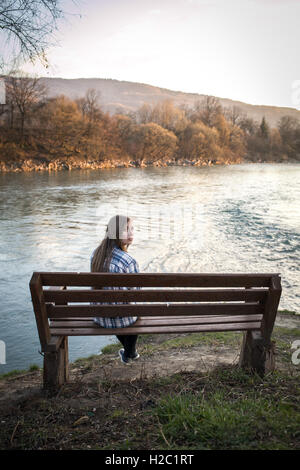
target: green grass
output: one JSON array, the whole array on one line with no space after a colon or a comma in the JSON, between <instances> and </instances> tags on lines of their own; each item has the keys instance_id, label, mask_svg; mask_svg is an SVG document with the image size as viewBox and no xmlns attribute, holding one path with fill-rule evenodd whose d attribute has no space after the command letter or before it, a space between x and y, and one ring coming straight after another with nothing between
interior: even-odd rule
<instances>
[{"instance_id":1,"label":"green grass","mask_svg":"<svg viewBox=\"0 0 300 470\"><path fill-rule=\"evenodd\" d=\"M178 444L184 447L210 449L249 449L253 448L258 449L278 448L278 444L282 447L287 446L291 433L295 438L300 428L300 419L291 423L294 413L293 407L275 404L264 398L244 398L234 401L228 401L225 392L215 392L207 401L203 402L196 397L190 394L184 396L174 397L170 396L163 399L157 408L156 412L163 427L163 431L166 438L176 448Z\"/></svg>"},{"instance_id":2,"label":"green grass","mask_svg":"<svg viewBox=\"0 0 300 470\"><path fill-rule=\"evenodd\" d=\"M104 354L113 354L117 352L120 348L120 344L118 343L115 343L107 345L101 349L101 353Z\"/></svg>"},{"instance_id":3,"label":"green grass","mask_svg":"<svg viewBox=\"0 0 300 470\"><path fill-rule=\"evenodd\" d=\"M9 372L0 375L0 380L5 380L3 379L9 378L16 377L20 375L40 370L40 368L38 365L34 364L28 367L30 368L26 369L27 370L15 369Z\"/></svg>"},{"instance_id":4,"label":"green grass","mask_svg":"<svg viewBox=\"0 0 300 470\"><path fill-rule=\"evenodd\" d=\"M273 332L273 337L276 339L279 335L283 337L291 337L294 339L298 337L300 338L300 329L298 328L290 328L279 326L275 326Z\"/></svg>"},{"instance_id":5,"label":"green grass","mask_svg":"<svg viewBox=\"0 0 300 470\"><path fill-rule=\"evenodd\" d=\"M292 351L291 347L293 342L299 338L300 338L300 330L296 328L289 328L276 326L273 331L272 338L276 343L276 354L283 362L287 364L291 364L291 357Z\"/></svg>"},{"instance_id":6,"label":"green grass","mask_svg":"<svg viewBox=\"0 0 300 470\"><path fill-rule=\"evenodd\" d=\"M280 374L271 374L263 380L256 376L248 375L240 369L228 368L219 371L211 375L204 388L189 390L185 393L170 393L160 399L157 405L152 411L156 416L160 426L161 442L165 448L174 449L234 449L238 450L249 449L285 449L292 448L300 443L299 382L298 389L294 380Z\"/></svg>"},{"instance_id":7,"label":"green grass","mask_svg":"<svg viewBox=\"0 0 300 470\"><path fill-rule=\"evenodd\" d=\"M280 314L293 315L298 315L297 312L284 309L285 310L278 310L279 315Z\"/></svg>"},{"instance_id":8,"label":"green grass","mask_svg":"<svg viewBox=\"0 0 300 470\"><path fill-rule=\"evenodd\" d=\"M167 340L163 345L164 347L169 348L186 348L198 346L203 345L211 346L230 345L236 345L240 343L242 334L238 333L230 332L218 332L216 333L193 333L186 336L179 336L173 339Z\"/></svg>"}]
</instances>

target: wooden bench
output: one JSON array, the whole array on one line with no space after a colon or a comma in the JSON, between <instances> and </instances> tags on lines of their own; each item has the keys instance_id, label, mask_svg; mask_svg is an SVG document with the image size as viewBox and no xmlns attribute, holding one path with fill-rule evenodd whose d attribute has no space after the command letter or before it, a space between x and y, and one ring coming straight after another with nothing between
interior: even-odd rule
<instances>
[{"instance_id":1,"label":"wooden bench","mask_svg":"<svg viewBox=\"0 0 300 470\"><path fill-rule=\"evenodd\" d=\"M162 273L135 273L129 274L105 273L34 272L30 282L30 288L40 342L44 358L44 388L57 388L68 380L68 336L110 335L131 334L158 334L231 331L245 331L242 344L239 363L241 367L252 369L261 375L274 367L274 345L271 336L281 295L281 282L279 274L256 273L252 274L217 274L195 273L190 274ZM137 322L129 327L118 329L106 329L93 324L93 318L98 316L139 316ZM125 302L114 306L108 302ZM94 302L101 302L105 305L90 305ZM114 289L102 289L106 286L114 287ZM120 286L128 288L122 290Z\"/></svg>"}]
</instances>

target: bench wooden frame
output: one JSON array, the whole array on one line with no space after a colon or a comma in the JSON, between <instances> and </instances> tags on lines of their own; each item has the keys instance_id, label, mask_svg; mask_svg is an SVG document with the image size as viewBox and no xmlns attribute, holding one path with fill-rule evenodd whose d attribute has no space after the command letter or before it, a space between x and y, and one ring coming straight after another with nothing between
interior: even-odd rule
<instances>
[{"instance_id":1,"label":"bench wooden frame","mask_svg":"<svg viewBox=\"0 0 300 470\"><path fill-rule=\"evenodd\" d=\"M279 274L256 273L252 274L160 273L102 273L34 272L30 282L30 289L41 347L44 357L44 388L49 389L57 388L69 380L68 365L68 336L78 336L99 335L184 333L218 331L244 331L239 363L241 367L254 370L261 375L274 368L274 343L271 338L281 294L281 279ZM129 327L117 329L102 328L93 323L93 316L139 316L137 322ZM93 302L109 303L104 305L92 305ZM115 306L108 302L121 302ZM118 286L127 287L123 291ZM106 286L115 289L102 289Z\"/></svg>"}]
</instances>

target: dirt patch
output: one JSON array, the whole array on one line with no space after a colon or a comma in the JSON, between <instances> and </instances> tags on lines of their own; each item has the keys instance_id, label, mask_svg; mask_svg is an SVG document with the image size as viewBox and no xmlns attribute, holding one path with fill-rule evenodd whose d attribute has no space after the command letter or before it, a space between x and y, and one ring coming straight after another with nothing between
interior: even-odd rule
<instances>
[{"instance_id":1,"label":"dirt patch","mask_svg":"<svg viewBox=\"0 0 300 470\"><path fill-rule=\"evenodd\" d=\"M149 356L141 356L138 360L127 365L122 364L117 354L108 354L101 356L96 356L87 363L82 365L70 364L70 384L86 384L92 382L102 383L115 382L128 382L136 380L147 380L154 378L163 377L182 372L189 372L193 371L206 372L218 366L223 365L234 364L238 362L239 352L238 347L234 350L228 347L223 347L213 348L210 346L198 346L198 347L161 351L157 353L153 353ZM42 371L36 371L34 372L25 374L0 381L0 408L11 408L28 399L39 396L43 393L41 389L42 383ZM165 340L172 339L171 335L165 335Z\"/></svg>"},{"instance_id":2,"label":"dirt patch","mask_svg":"<svg viewBox=\"0 0 300 470\"><path fill-rule=\"evenodd\" d=\"M195 347L188 349L165 351L159 353L153 354L149 357L140 357L138 361L132 362L127 367L121 363L118 357L110 355L98 366L94 363L92 371L72 370L74 380L78 379L84 382L88 382L92 380L103 381L129 381L139 379L148 379L168 376L176 373L196 371L206 372L217 366L224 365L233 364L238 361L239 352L230 350L229 348L219 348L218 352L214 353L210 347L203 346L201 347Z\"/></svg>"}]
</instances>

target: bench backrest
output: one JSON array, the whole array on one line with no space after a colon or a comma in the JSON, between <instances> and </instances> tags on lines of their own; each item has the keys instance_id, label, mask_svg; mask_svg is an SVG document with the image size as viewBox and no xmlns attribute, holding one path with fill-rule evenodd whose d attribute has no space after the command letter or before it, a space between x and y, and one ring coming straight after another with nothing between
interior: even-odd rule
<instances>
[{"instance_id":1,"label":"bench backrest","mask_svg":"<svg viewBox=\"0 0 300 470\"><path fill-rule=\"evenodd\" d=\"M261 330L266 339L270 339L276 315L281 293L281 284L279 274L258 273L251 274L167 273L93 273L53 272L34 272L30 283L30 287L40 340L42 347L49 342L51 335L48 321L53 319L88 318L98 316L112 317L117 316L180 316L207 315L245 316L260 319ZM96 302L103 303L108 305L91 305ZM115 305L109 302L120 302Z\"/></svg>"}]
</instances>

